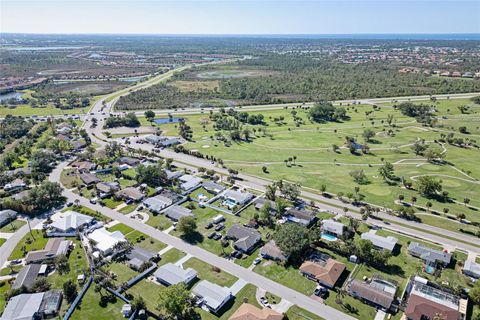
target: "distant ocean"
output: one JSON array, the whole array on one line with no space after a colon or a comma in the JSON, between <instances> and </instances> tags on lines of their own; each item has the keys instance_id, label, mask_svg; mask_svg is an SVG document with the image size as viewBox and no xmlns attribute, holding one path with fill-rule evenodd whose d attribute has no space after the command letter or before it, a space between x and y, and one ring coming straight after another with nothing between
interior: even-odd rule
<instances>
[{"instance_id":1,"label":"distant ocean","mask_svg":"<svg viewBox=\"0 0 480 320\"><path fill-rule=\"evenodd\" d=\"M206 35L204 36L219 37L237 37L260 38L282 38L315 39L339 39L372 40L480 40L480 33L454 33L450 34L295 34L289 35L285 34L259 35Z\"/></svg>"}]
</instances>

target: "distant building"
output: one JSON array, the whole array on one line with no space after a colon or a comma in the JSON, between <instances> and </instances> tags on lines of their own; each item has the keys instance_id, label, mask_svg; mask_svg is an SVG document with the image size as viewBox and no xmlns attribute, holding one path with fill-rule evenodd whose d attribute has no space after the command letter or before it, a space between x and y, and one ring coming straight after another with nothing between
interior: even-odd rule
<instances>
[{"instance_id":1,"label":"distant building","mask_svg":"<svg viewBox=\"0 0 480 320\"><path fill-rule=\"evenodd\" d=\"M158 260L158 253L150 251L138 246L133 246L126 255L126 258L129 260L126 262L129 267L135 270L139 270L144 264L145 263L155 260Z\"/></svg>"},{"instance_id":2,"label":"distant building","mask_svg":"<svg viewBox=\"0 0 480 320\"><path fill-rule=\"evenodd\" d=\"M269 308L265 308L261 309L251 304L247 303L244 303L230 316L229 320L284 320L284 315L280 313Z\"/></svg>"},{"instance_id":3,"label":"distant building","mask_svg":"<svg viewBox=\"0 0 480 320\"><path fill-rule=\"evenodd\" d=\"M167 217L174 221L179 221L182 217L186 217L188 216L193 217L194 215L191 210L181 206L175 205L174 205L165 210L165 214Z\"/></svg>"},{"instance_id":4,"label":"distant building","mask_svg":"<svg viewBox=\"0 0 480 320\"><path fill-rule=\"evenodd\" d=\"M172 171L167 169L163 170L165 171L168 180L178 179L179 177L183 175L183 172L181 171Z\"/></svg>"},{"instance_id":5,"label":"distant building","mask_svg":"<svg viewBox=\"0 0 480 320\"><path fill-rule=\"evenodd\" d=\"M306 209L289 208L286 212L286 217L288 221L292 222L297 223L306 227L310 226L316 219L316 215L313 211L305 210Z\"/></svg>"},{"instance_id":6,"label":"distant building","mask_svg":"<svg viewBox=\"0 0 480 320\"><path fill-rule=\"evenodd\" d=\"M192 268L184 269L181 267L171 263L168 263L162 266L161 266L155 271L154 275L157 281L167 286L174 285L181 283L183 283L186 285L190 284L197 276L197 272Z\"/></svg>"},{"instance_id":7,"label":"distant building","mask_svg":"<svg viewBox=\"0 0 480 320\"><path fill-rule=\"evenodd\" d=\"M375 230L371 230L368 232L360 234L362 239L371 241L373 245L376 249L385 250L392 252L397 244L398 240L397 238L391 236L385 237L380 236L376 234Z\"/></svg>"},{"instance_id":8,"label":"distant building","mask_svg":"<svg viewBox=\"0 0 480 320\"><path fill-rule=\"evenodd\" d=\"M76 233L84 227L90 224L93 220L92 216L85 215L77 212L71 211L66 211L60 215L60 217L47 226L51 229L56 232L67 233Z\"/></svg>"},{"instance_id":9,"label":"distant building","mask_svg":"<svg viewBox=\"0 0 480 320\"><path fill-rule=\"evenodd\" d=\"M260 242L261 238L261 234L253 228L246 227L238 224L234 224L227 232L227 237L234 240L234 247L241 252L249 254L255 249L256 245Z\"/></svg>"},{"instance_id":10,"label":"distant building","mask_svg":"<svg viewBox=\"0 0 480 320\"><path fill-rule=\"evenodd\" d=\"M130 157L126 157L120 157L116 162L121 165L124 164L125 164L131 167L134 167L140 164L140 159Z\"/></svg>"},{"instance_id":11,"label":"distant building","mask_svg":"<svg viewBox=\"0 0 480 320\"><path fill-rule=\"evenodd\" d=\"M462 270L465 275L472 277L476 279L480 278L480 264L475 262L475 261L468 259L467 259Z\"/></svg>"},{"instance_id":12,"label":"distant building","mask_svg":"<svg viewBox=\"0 0 480 320\"><path fill-rule=\"evenodd\" d=\"M99 182L96 184L96 188L99 194L100 198L105 198L112 195L120 189L120 186L118 182Z\"/></svg>"},{"instance_id":13,"label":"distant building","mask_svg":"<svg viewBox=\"0 0 480 320\"><path fill-rule=\"evenodd\" d=\"M131 201L137 202L142 200L144 198L144 194L138 189L134 187L128 187L123 189L116 192L115 195L118 198L122 198L126 200Z\"/></svg>"},{"instance_id":14,"label":"distant building","mask_svg":"<svg viewBox=\"0 0 480 320\"><path fill-rule=\"evenodd\" d=\"M244 205L254 197L254 195L248 192L243 192L230 189L225 191L222 195L226 202L228 202L234 205L242 206Z\"/></svg>"},{"instance_id":15,"label":"distant building","mask_svg":"<svg viewBox=\"0 0 480 320\"><path fill-rule=\"evenodd\" d=\"M185 191L190 190L198 186L202 183L203 180L201 178L187 174L180 176L178 179L181 181L180 188Z\"/></svg>"},{"instance_id":16,"label":"distant building","mask_svg":"<svg viewBox=\"0 0 480 320\"><path fill-rule=\"evenodd\" d=\"M344 264L329 257L324 255L319 256L314 258L306 261L300 266L300 272L306 277L319 283L320 284L329 288L333 288L336 284L338 280L341 276L343 272L346 268L345 264Z\"/></svg>"},{"instance_id":17,"label":"distant building","mask_svg":"<svg viewBox=\"0 0 480 320\"><path fill-rule=\"evenodd\" d=\"M206 307L213 313L218 313L223 306L233 297L229 289L210 282L206 280L202 280L192 289L192 293L196 298L201 300Z\"/></svg>"},{"instance_id":18,"label":"distant building","mask_svg":"<svg viewBox=\"0 0 480 320\"><path fill-rule=\"evenodd\" d=\"M348 291L351 295L377 307L387 310L391 308L393 301L394 301L397 288L396 284L389 282L379 278L374 278L369 281L352 280L349 284Z\"/></svg>"},{"instance_id":19,"label":"distant building","mask_svg":"<svg viewBox=\"0 0 480 320\"><path fill-rule=\"evenodd\" d=\"M88 234L87 238L91 240L95 243L94 247L104 255L108 255L112 253L114 248L116 244L121 242L125 242L126 240L123 234L119 231L110 232L103 227L93 231L92 233Z\"/></svg>"},{"instance_id":20,"label":"distant building","mask_svg":"<svg viewBox=\"0 0 480 320\"><path fill-rule=\"evenodd\" d=\"M36 279L40 272L41 266L43 265L39 264L30 264L23 267L18 274L12 286L12 289L18 289L22 287L22 286L28 289L31 289L34 284Z\"/></svg>"},{"instance_id":21,"label":"distant building","mask_svg":"<svg viewBox=\"0 0 480 320\"><path fill-rule=\"evenodd\" d=\"M202 187L210 193L215 194L215 195L225 190L225 187L221 185L211 181L205 181L204 183L203 181Z\"/></svg>"},{"instance_id":22,"label":"distant building","mask_svg":"<svg viewBox=\"0 0 480 320\"><path fill-rule=\"evenodd\" d=\"M423 245L417 242L411 242L408 247L408 253L413 256L423 260L427 267L435 268L439 265L442 266L446 266L450 264L452 255L450 253L435 249L430 248Z\"/></svg>"},{"instance_id":23,"label":"distant building","mask_svg":"<svg viewBox=\"0 0 480 320\"><path fill-rule=\"evenodd\" d=\"M79 177L85 185L89 186L97 183L101 181L95 174L88 172L83 172L79 174Z\"/></svg>"},{"instance_id":24,"label":"distant building","mask_svg":"<svg viewBox=\"0 0 480 320\"><path fill-rule=\"evenodd\" d=\"M158 213L163 209L173 204L173 200L169 198L162 195L156 195L156 196L148 198L143 201L144 206L154 213Z\"/></svg>"},{"instance_id":25,"label":"distant building","mask_svg":"<svg viewBox=\"0 0 480 320\"><path fill-rule=\"evenodd\" d=\"M404 314L407 320L421 320L438 318L444 320L465 320L468 306L468 301L459 297L448 290L430 282L426 279L419 277L413 277L410 281L407 286L406 292L407 302L406 308Z\"/></svg>"},{"instance_id":26,"label":"distant building","mask_svg":"<svg viewBox=\"0 0 480 320\"><path fill-rule=\"evenodd\" d=\"M26 183L21 179L18 178L7 184L6 183L3 189L8 192L12 192L21 190L27 187Z\"/></svg>"},{"instance_id":27,"label":"distant building","mask_svg":"<svg viewBox=\"0 0 480 320\"><path fill-rule=\"evenodd\" d=\"M88 172L96 169L97 167L98 166L94 163L89 161L76 161L71 164L72 167L76 168L80 171L86 171Z\"/></svg>"},{"instance_id":28,"label":"distant building","mask_svg":"<svg viewBox=\"0 0 480 320\"><path fill-rule=\"evenodd\" d=\"M268 205L269 211L271 214L275 214L277 209L276 210L276 206L275 202L264 198L260 198L260 197L254 200L254 206L256 210L261 210L265 205L266 204Z\"/></svg>"}]
</instances>

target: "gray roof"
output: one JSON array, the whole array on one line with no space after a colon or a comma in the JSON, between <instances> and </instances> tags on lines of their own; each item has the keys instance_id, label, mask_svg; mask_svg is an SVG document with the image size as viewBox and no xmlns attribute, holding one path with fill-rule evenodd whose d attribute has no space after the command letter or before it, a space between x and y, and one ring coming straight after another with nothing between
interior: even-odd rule
<instances>
[{"instance_id":1,"label":"gray roof","mask_svg":"<svg viewBox=\"0 0 480 320\"><path fill-rule=\"evenodd\" d=\"M170 207L165 211L165 215L169 218L175 221L181 220L180 219L180 218L188 216L194 216L194 215L191 210L178 205L174 205Z\"/></svg>"},{"instance_id":2,"label":"gray roof","mask_svg":"<svg viewBox=\"0 0 480 320\"><path fill-rule=\"evenodd\" d=\"M377 247L381 248L385 250L392 251L395 247L398 241L398 239L394 237L391 236L385 237L377 235L375 231L371 230L368 232L360 234L362 239L371 241L374 246Z\"/></svg>"},{"instance_id":3,"label":"gray roof","mask_svg":"<svg viewBox=\"0 0 480 320\"><path fill-rule=\"evenodd\" d=\"M160 195L156 195L158 196L151 197L144 200L143 203L146 207L153 211L157 212L173 203L173 200L167 197Z\"/></svg>"},{"instance_id":4,"label":"gray roof","mask_svg":"<svg viewBox=\"0 0 480 320\"><path fill-rule=\"evenodd\" d=\"M27 288L31 288L35 282L36 279L38 274L41 267L41 264L30 264L23 267L18 274L14 283L12 286L12 289L16 289L21 287L24 286Z\"/></svg>"},{"instance_id":5,"label":"gray roof","mask_svg":"<svg viewBox=\"0 0 480 320\"><path fill-rule=\"evenodd\" d=\"M395 294L397 287L389 282L373 280L370 282L365 282L357 280L353 280L349 285L349 291L353 296L359 297L387 309L390 307L395 297Z\"/></svg>"},{"instance_id":6,"label":"gray roof","mask_svg":"<svg viewBox=\"0 0 480 320\"><path fill-rule=\"evenodd\" d=\"M128 187L121 190L116 193L117 196L124 197L133 200L137 201L141 200L144 196L144 195L141 191L134 187Z\"/></svg>"},{"instance_id":7,"label":"gray roof","mask_svg":"<svg viewBox=\"0 0 480 320\"><path fill-rule=\"evenodd\" d=\"M227 236L230 238L235 240L234 246L238 249L247 252L251 250L261 239L261 234L257 231L251 228L245 227L238 224L234 224L227 232Z\"/></svg>"},{"instance_id":8,"label":"gray roof","mask_svg":"<svg viewBox=\"0 0 480 320\"><path fill-rule=\"evenodd\" d=\"M276 244L274 240L271 240L268 242L262 247L260 252L263 257L281 261L285 261L289 259L288 258Z\"/></svg>"},{"instance_id":9,"label":"gray roof","mask_svg":"<svg viewBox=\"0 0 480 320\"><path fill-rule=\"evenodd\" d=\"M94 219L90 216L86 215L76 212L72 211L68 211L61 214L61 217L51 223L50 226L56 229L63 231L67 231L71 229L77 229L81 227L86 224L88 224Z\"/></svg>"},{"instance_id":10,"label":"gray roof","mask_svg":"<svg viewBox=\"0 0 480 320\"><path fill-rule=\"evenodd\" d=\"M177 178L183 175L183 172L179 171L173 171L166 169L164 170L167 176L167 179L171 180L172 179Z\"/></svg>"},{"instance_id":11,"label":"gray roof","mask_svg":"<svg viewBox=\"0 0 480 320\"><path fill-rule=\"evenodd\" d=\"M210 282L206 280L202 280L192 289L192 293L196 296L203 299L207 307L215 311L219 310L232 296L231 292L229 289Z\"/></svg>"},{"instance_id":12,"label":"gray roof","mask_svg":"<svg viewBox=\"0 0 480 320\"><path fill-rule=\"evenodd\" d=\"M223 193L223 197L226 198L233 200L238 204L244 204L253 197L253 194L252 194L248 192L242 192L229 189L231 190L228 190Z\"/></svg>"},{"instance_id":13,"label":"gray roof","mask_svg":"<svg viewBox=\"0 0 480 320\"><path fill-rule=\"evenodd\" d=\"M465 262L463 269L463 272L468 275L476 278L480 278L480 264L475 262L475 261L468 259Z\"/></svg>"},{"instance_id":14,"label":"gray roof","mask_svg":"<svg viewBox=\"0 0 480 320\"><path fill-rule=\"evenodd\" d=\"M201 184L203 180L201 178L187 174L180 176L179 179L182 182L180 186L183 190L188 190L193 188Z\"/></svg>"},{"instance_id":15,"label":"gray roof","mask_svg":"<svg viewBox=\"0 0 480 320\"><path fill-rule=\"evenodd\" d=\"M48 259L52 259L60 255L66 255L72 242L70 240L66 240L62 238L52 238L48 240L48 241L44 249L42 250L31 251L27 253L25 260L26 263L43 261Z\"/></svg>"},{"instance_id":16,"label":"gray roof","mask_svg":"<svg viewBox=\"0 0 480 320\"><path fill-rule=\"evenodd\" d=\"M99 182L100 180L96 175L88 172L84 172L86 173L80 173L79 177L86 185L91 184Z\"/></svg>"},{"instance_id":17,"label":"gray roof","mask_svg":"<svg viewBox=\"0 0 480 320\"><path fill-rule=\"evenodd\" d=\"M172 263L168 263L158 268L155 272L154 275L159 281L168 285L175 285L183 282L183 283L187 284L191 281L197 276L197 272L192 268L184 269Z\"/></svg>"},{"instance_id":18,"label":"gray roof","mask_svg":"<svg viewBox=\"0 0 480 320\"><path fill-rule=\"evenodd\" d=\"M341 223L334 220L329 219L327 220L323 220L321 229L324 231L325 231L339 235L342 235L345 227L345 225Z\"/></svg>"},{"instance_id":19,"label":"gray roof","mask_svg":"<svg viewBox=\"0 0 480 320\"><path fill-rule=\"evenodd\" d=\"M451 253L445 252L427 247L419 243L415 242L411 242L408 247L408 252L412 255L419 257L423 260L430 262L439 262L446 265L450 264L451 258Z\"/></svg>"},{"instance_id":20,"label":"gray roof","mask_svg":"<svg viewBox=\"0 0 480 320\"><path fill-rule=\"evenodd\" d=\"M275 211L276 211L276 203L273 201L263 198L258 198L254 201L255 207L255 208L259 210L262 209L266 202L267 203L268 203L270 210Z\"/></svg>"},{"instance_id":21,"label":"gray roof","mask_svg":"<svg viewBox=\"0 0 480 320\"><path fill-rule=\"evenodd\" d=\"M10 220L14 220L17 216L17 212L13 210L7 209L0 211L0 226L10 221Z\"/></svg>"},{"instance_id":22,"label":"gray roof","mask_svg":"<svg viewBox=\"0 0 480 320\"><path fill-rule=\"evenodd\" d=\"M307 210L303 209L289 208L286 212L287 215L290 221L299 223L307 226L316 218L316 214L312 211Z\"/></svg>"},{"instance_id":23,"label":"gray roof","mask_svg":"<svg viewBox=\"0 0 480 320\"><path fill-rule=\"evenodd\" d=\"M1 320L31 320L38 311L39 310L45 293L36 293L32 294L22 294L12 297L8 302L2 315Z\"/></svg>"},{"instance_id":24,"label":"gray roof","mask_svg":"<svg viewBox=\"0 0 480 320\"><path fill-rule=\"evenodd\" d=\"M202 185L204 189L205 189L210 192L218 193L226 189L225 188L225 187L221 185L211 181L205 181Z\"/></svg>"},{"instance_id":25,"label":"gray roof","mask_svg":"<svg viewBox=\"0 0 480 320\"><path fill-rule=\"evenodd\" d=\"M126 255L128 259L137 259L141 261L142 263L150 260L156 256L157 256L157 253L147 250L138 246L134 246L128 253L127 255Z\"/></svg>"},{"instance_id":26,"label":"gray roof","mask_svg":"<svg viewBox=\"0 0 480 320\"><path fill-rule=\"evenodd\" d=\"M96 185L96 189L102 192L107 193L117 191L120 187L120 186L118 182L98 182Z\"/></svg>"}]
</instances>

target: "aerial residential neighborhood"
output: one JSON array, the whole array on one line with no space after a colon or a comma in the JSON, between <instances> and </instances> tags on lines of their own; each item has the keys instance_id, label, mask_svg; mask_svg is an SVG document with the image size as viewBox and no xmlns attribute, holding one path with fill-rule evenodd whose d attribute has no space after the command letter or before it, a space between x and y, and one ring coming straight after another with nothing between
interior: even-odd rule
<instances>
[{"instance_id":1,"label":"aerial residential neighborhood","mask_svg":"<svg viewBox=\"0 0 480 320\"><path fill-rule=\"evenodd\" d=\"M48 1L4 0L0 6L0 320L152 320L480 320L480 60L480 4L475 1L432 0L428 1L204 1Z\"/></svg>"}]
</instances>

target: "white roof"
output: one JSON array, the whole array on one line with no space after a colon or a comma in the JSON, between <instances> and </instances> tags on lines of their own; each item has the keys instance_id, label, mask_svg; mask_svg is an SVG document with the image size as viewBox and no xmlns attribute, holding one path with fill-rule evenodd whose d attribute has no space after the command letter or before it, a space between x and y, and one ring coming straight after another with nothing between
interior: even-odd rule
<instances>
[{"instance_id":1,"label":"white roof","mask_svg":"<svg viewBox=\"0 0 480 320\"><path fill-rule=\"evenodd\" d=\"M201 178L187 174L180 177L179 176L179 180L183 182L181 185L181 188L185 190L188 190L202 183L203 180Z\"/></svg>"},{"instance_id":2,"label":"white roof","mask_svg":"<svg viewBox=\"0 0 480 320\"><path fill-rule=\"evenodd\" d=\"M368 231L370 232L363 233L361 234L361 238L365 240L368 240L372 242L374 246L382 248L391 251L393 250L398 240L397 238L391 236L385 237L377 235L375 231L373 230Z\"/></svg>"},{"instance_id":3,"label":"white roof","mask_svg":"<svg viewBox=\"0 0 480 320\"><path fill-rule=\"evenodd\" d=\"M88 238L96 242L96 248L102 252L106 252L114 247L117 243L126 241L124 235L119 231L110 232L103 227L93 231L93 232L88 235Z\"/></svg>"},{"instance_id":4,"label":"white roof","mask_svg":"<svg viewBox=\"0 0 480 320\"><path fill-rule=\"evenodd\" d=\"M475 262L475 261L467 259L465 262L463 269L465 271L469 272L477 277L480 277L480 264Z\"/></svg>"},{"instance_id":5,"label":"white roof","mask_svg":"<svg viewBox=\"0 0 480 320\"><path fill-rule=\"evenodd\" d=\"M225 302L229 300L231 296L231 292L229 289L210 282L206 280L202 280L193 288L192 293L197 296L203 299L207 306L214 310L216 310L222 306Z\"/></svg>"},{"instance_id":6,"label":"white roof","mask_svg":"<svg viewBox=\"0 0 480 320\"><path fill-rule=\"evenodd\" d=\"M148 198L143 201L144 205L153 210L156 211L160 210L167 206L171 205L173 203L172 199L166 197L161 195L159 195L152 197Z\"/></svg>"},{"instance_id":7,"label":"white roof","mask_svg":"<svg viewBox=\"0 0 480 320\"><path fill-rule=\"evenodd\" d=\"M158 268L153 275L158 279L170 285L175 285L182 282L187 283L196 277L197 273L194 269L190 268L186 269L186 270L172 263L168 263Z\"/></svg>"},{"instance_id":8,"label":"white roof","mask_svg":"<svg viewBox=\"0 0 480 320\"><path fill-rule=\"evenodd\" d=\"M50 226L59 230L65 231L72 228L76 229L86 224L90 223L93 219L92 217L76 212L72 211L68 211L63 213L60 217L51 223Z\"/></svg>"},{"instance_id":9,"label":"white roof","mask_svg":"<svg viewBox=\"0 0 480 320\"><path fill-rule=\"evenodd\" d=\"M341 235L343 234L343 230L345 226L345 225L341 223L334 220L329 219L327 220L323 220L322 223L322 230L327 230L325 231L331 232L336 234Z\"/></svg>"},{"instance_id":10,"label":"white roof","mask_svg":"<svg viewBox=\"0 0 480 320\"><path fill-rule=\"evenodd\" d=\"M44 295L44 293L35 293L33 294L21 294L13 297L9 300L1 318L1 320L32 320L33 316L40 308Z\"/></svg>"},{"instance_id":11,"label":"white roof","mask_svg":"<svg viewBox=\"0 0 480 320\"><path fill-rule=\"evenodd\" d=\"M233 200L240 204L242 204L244 203L253 197L253 196L251 193L247 192L242 192L230 189L230 190L225 191L223 195L226 198L232 199Z\"/></svg>"}]
</instances>

